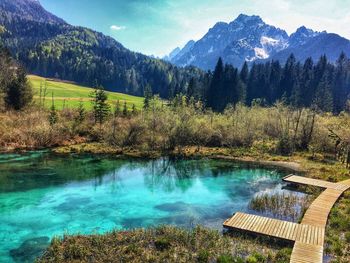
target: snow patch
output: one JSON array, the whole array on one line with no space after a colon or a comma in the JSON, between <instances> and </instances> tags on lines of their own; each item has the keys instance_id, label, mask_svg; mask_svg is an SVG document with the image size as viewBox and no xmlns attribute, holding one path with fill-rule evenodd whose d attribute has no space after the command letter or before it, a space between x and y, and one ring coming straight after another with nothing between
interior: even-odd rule
<instances>
[{"instance_id":1,"label":"snow patch","mask_svg":"<svg viewBox=\"0 0 350 263\"><path fill-rule=\"evenodd\" d=\"M260 42L262 46L268 45L271 46L276 46L280 44L280 41L276 39L271 38L264 36L262 36Z\"/></svg>"},{"instance_id":2,"label":"snow patch","mask_svg":"<svg viewBox=\"0 0 350 263\"><path fill-rule=\"evenodd\" d=\"M265 49L264 48L260 48L256 47L255 49L254 47L255 55L255 59L266 59L270 56L269 55Z\"/></svg>"},{"instance_id":3,"label":"snow patch","mask_svg":"<svg viewBox=\"0 0 350 263\"><path fill-rule=\"evenodd\" d=\"M211 47L208 51L208 54L213 53L214 49L212 45Z\"/></svg>"}]
</instances>

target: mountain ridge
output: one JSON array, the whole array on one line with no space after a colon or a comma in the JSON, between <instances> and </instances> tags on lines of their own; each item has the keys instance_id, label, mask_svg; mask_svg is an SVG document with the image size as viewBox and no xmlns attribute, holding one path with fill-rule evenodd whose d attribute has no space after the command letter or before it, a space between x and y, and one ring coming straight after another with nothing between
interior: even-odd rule
<instances>
[{"instance_id":1,"label":"mountain ridge","mask_svg":"<svg viewBox=\"0 0 350 263\"><path fill-rule=\"evenodd\" d=\"M295 52L298 60L302 61L309 57L317 59L325 53L333 62L337 57L343 51L350 56L350 41L334 33L327 33L326 31L318 32L303 26L299 27L295 32L290 35L284 30L274 26L265 23L260 16L240 14L236 19L228 23L224 22L218 22L200 39L193 44L191 48L185 52L181 50L177 52L182 56L177 55L169 61L179 66L186 66L191 65L196 66L204 70L213 69L219 57L222 57L224 61L237 67L241 67L246 60L249 63L275 59L285 62L287 58L290 54ZM301 51L306 48L308 53ZM338 46L333 44L338 42ZM308 48L308 45L314 48ZM329 48L330 46L334 49Z\"/></svg>"}]
</instances>

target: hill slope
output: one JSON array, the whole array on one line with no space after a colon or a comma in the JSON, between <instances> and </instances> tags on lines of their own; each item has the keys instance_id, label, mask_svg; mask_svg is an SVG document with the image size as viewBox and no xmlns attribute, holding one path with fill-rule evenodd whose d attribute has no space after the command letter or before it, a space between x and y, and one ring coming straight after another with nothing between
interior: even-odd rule
<instances>
[{"instance_id":1,"label":"hill slope","mask_svg":"<svg viewBox=\"0 0 350 263\"><path fill-rule=\"evenodd\" d=\"M74 83L65 82L57 80L49 79L33 75L28 76L29 81L32 85L34 93L34 99L38 101L40 100L40 86L44 87L44 83L46 83L46 89L45 106L49 108L52 104L52 94L54 97L54 102L57 109L62 109L63 107L70 108L75 108L79 105L81 100L87 110L92 108L91 99L89 96L93 89L89 87L81 86ZM143 98L120 93L112 92L107 92L108 96L108 101L110 105L114 108L117 101L119 99L121 108L123 107L124 102L126 102L129 109L131 109L134 104L138 110L142 109L143 105ZM44 88L42 88L42 95L43 93ZM44 100L42 96L42 100Z\"/></svg>"},{"instance_id":2,"label":"hill slope","mask_svg":"<svg viewBox=\"0 0 350 263\"><path fill-rule=\"evenodd\" d=\"M191 77L202 73L196 68L180 69L169 63L130 51L112 38L87 28L72 26L43 9L39 2L35 0L1 0L0 11L0 25L6 28L5 33L1 35L1 39L5 46L9 48L14 56L26 66L30 73L47 77L52 77L74 81L85 85L92 86L97 82L110 90L137 95L143 95L143 91L146 85L150 85L155 93L165 97L172 93L179 85L184 86L188 83Z\"/></svg>"}]
</instances>

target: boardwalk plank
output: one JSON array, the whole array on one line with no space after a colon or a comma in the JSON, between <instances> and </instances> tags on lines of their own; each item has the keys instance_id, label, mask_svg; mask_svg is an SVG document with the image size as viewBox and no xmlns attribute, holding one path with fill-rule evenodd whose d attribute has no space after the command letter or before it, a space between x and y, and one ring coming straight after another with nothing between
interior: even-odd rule
<instances>
[{"instance_id":1,"label":"boardwalk plank","mask_svg":"<svg viewBox=\"0 0 350 263\"><path fill-rule=\"evenodd\" d=\"M330 211L336 202L344 192L350 188L350 179L339 183L335 183L292 175L284 178L284 181L294 183L317 186L323 188L327 188L314 201L306 212L300 224L264 217L237 212L229 219L224 222L224 227L245 230L250 232L263 234L274 237L295 241L290 262L295 263L321 263L323 256L323 248L325 236L325 229Z\"/></svg>"}]
</instances>

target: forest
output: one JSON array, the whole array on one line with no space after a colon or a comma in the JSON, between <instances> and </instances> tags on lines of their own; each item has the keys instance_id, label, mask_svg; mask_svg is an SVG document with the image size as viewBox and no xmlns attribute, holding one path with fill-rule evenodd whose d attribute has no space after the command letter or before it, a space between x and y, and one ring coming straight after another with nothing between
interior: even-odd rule
<instances>
[{"instance_id":1,"label":"forest","mask_svg":"<svg viewBox=\"0 0 350 263\"><path fill-rule=\"evenodd\" d=\"M277 61L269 61L263 64L253 64L250 69L246 62L241 69L237 69L229 65L224 65L220 58L214 72L207 74L207 83L198 83L193 79L188 87L187 92L188 96L192 96L197 89L197 85L205 88L202 94L206 105L216 111L222 112L229 104L234 105L238 103L243 103L249 106L256 104L264 106L271 106L279 101L294 108L312 108L318 111L331 112L338 114L348 108L347 104L350 93L350 61L343 52L335 64L329 63L326 56L322 56L316 63L310 58L303 63L296 60L292 53L284 66Z\"/></svg>"}]
</instances>

